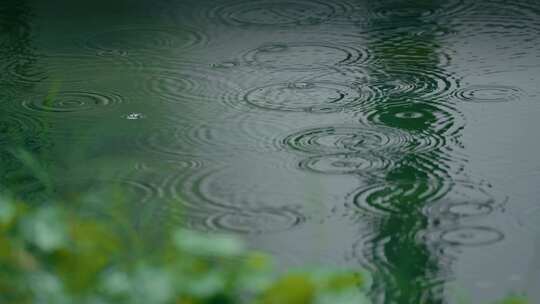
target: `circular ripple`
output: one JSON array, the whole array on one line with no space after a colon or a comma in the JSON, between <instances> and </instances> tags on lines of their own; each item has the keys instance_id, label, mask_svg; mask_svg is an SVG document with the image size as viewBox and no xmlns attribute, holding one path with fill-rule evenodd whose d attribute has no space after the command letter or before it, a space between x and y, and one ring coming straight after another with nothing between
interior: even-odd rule
<instances>
[{"instance_id":1,"label":"circular ripple","mask_svg":"<svg viewBox=\"0 0 540 304\"><path fill-rule=\"evenodd\" d=\"M173 169L174 171L181 170L185 170L198 169L203 167L204 163L202 160L196 159L187 159L183 159L165 160L164 159L145 161L136 162L134 166L135 170L145 173L158 173Z\"/></svg>"},{"instance_id":2,"label":"circular ripple","mask_svg":"<svg viewBox=\"0 0 540 304\"><path fill-rule=\"evenodd\" d=\"M359 125L337 125L303 130L288 136L282 141L282 146L289 149L312 154L334 154L356 152L369 152L385 150L399 150L404 148L411 142L411 138L407 134L393 128L381 127L370 127Z\"/></svg>"},{"instance_id":3,"label":"circular ripple","mask_svg":"<svg viewBox=\"0 0 540 304\"><path fill-rule=\"evenodd\" d=\"M449 219L451 220L465 218L483 216L490 214L507 202L507 196L497 193L488 185L460 182L451 185L451 189L442 198L426 207L425 213L432 218L441 219L439 220Z\"/></svg>"},{"instance_id":4,"label":"circular ripple","mask_svg":"<svg viewBox=\"0 0 540 304\"><path fill-rule=\"evenodd\" d=\"M119 95L113 94L107 94L92 92L68 91L63 91L51 96L34 97L28 100L23 101L22 105L27 109L40 112L55 112L59 113L78 112L85 112L97 110L102 107L106 107L121 103L123 102L123 98Z\"/></svg>"},{"instance_id":5,"label":"circular ripple","mask_svg":"<svg viewBox=\"0 0 540 304\"><path fill-rule=\"evenodd\" d=\"M447 208L446 212L460 217L479 216L490 214L493 210L493 206L488 204L478 203L470 203L464 202L462 203L457 203L453 204Z\"/></svg>"},{"instance_id":6,"label":"circular ripple","mask_svg":"<svg viewBox=\"0 0 540 304\"><path fill-rule=\"evenodd\" d=\"M275 141L275 134L281 134L290 127L286 124L273 120L266 120L257 115L251 115L247 113L241 113L237 115L225 115L212 122L207 122L203 120L194 121L182 120L174 120L168 123L166 127L161 126L153 129L139 137L138 143L142 149L153 152L184 157L189 155L195 157L199 154L212 154L221 156L228 155L236 155L240 152L269 152L283 150Z\"/></svg>"},{"instance_id":7,"label":"circular ripple","mask_svg":"<svg viewBox=\"0 0 540 304\"><path fill-rule=\"evenodd\" d=\"M523 50L536 46L528 42L536 43L536 39L540 24L538 17L540 13L540 5L534 1L491 1L484 3L478 0L479 8L459 18L459 22L456 26L465 39L463 41L471 39L480 40L484 40L490 43L491 47L497 48L499 42L492 40L505 36L503 43L519 43L520 48L511 48L518 52L523 52Z\"/></svg>"},{"instance_id":8,"label":"circular ripple","mask_svg":"<svg viewBox=\"0 0 540 304\"><path fill-rule=\"evenodd\" d=\"M495 102L506 102L515 101L519 99L523 93L519 88L510 86L481 85L477 85L475 86L470 86L466 88L456 91L455 95L459 100L467 102Z\"/></svg>"},{"instance_id":9,"label":"circular ripple","mask_svg":"<svg viewBox=\"0 0 540 304\"><path fill-rule=\"evenodd\" d=\"M20 146L22 142L24 147L29 148L39 146L40 138L45 129L44 122L31 115L10 111L9 115L4 116L0 116L0 144L6 147Z\"/></svg>"},{"instance_id":10,"label":"circular ripple","mask_svg":"<svg viewBox=\"0 0 540 304\"><path fill-rule=\"evenodd\" d=\"M420 180L418 181L412 181L392 182L376 184L363 188L351 195L352 204L355 208L367 213L385 216L389 214L415 214L423 209L427 203L440 199L449 189L449 185L441 181L435 180Z\"/></svg>"},{"instance_id":11,"label":"circular ripple","mask_svg":"<svg viewBox=\"0 0 540 304\"><path fill-rule=\"evenodd\" d=\"M439 237L442 242L452 246L470 247L490 245L498 242L504 240L504 234L501 232L493 228L480 226L476 227L459 227L446 230L439 233Z\"/></svg>"},{"instance_id":12,"label":"circular ripple","mask_svg":"<svg viewBox=\"0 0 540 304\"><path fill-rule=\"evenodd\" d=\"M100 55L127 55L131 52L148 52L155 51L157 52L171 50L188 49L201 43L207 39L202 33L188 28L154 28L125 28L112 30L96 34L87 39L85 45Z\"/></svg>"},{"instance_id":13,"label":"circular ripple","mask_svg":"<svg viewBox=\"0 0 540 304\"><path fill-rule=\"evenodd\" d=\"M411 137L410 148L418 151L428 151L446 147L449 143L457 141L461 135L461 131L465 125L465 119L463 114L447 104L407 101L387 104L382 103L375 107L370 111L360 114L364 115L360 120L365 123L369 123L397 129L409 132Z\"/></svg>"},{"instance_id":14,"label":"circular ripple","mask_svg":"<svg viewBox=\"0 0 540 304\"><path fill-rule=\"evenodd\" d=\"M353 153L342 153L338 154L318 156L311 157L301 161L298 165L300 169L323 174L360 174L371 173L384 170L391 166L392 162L389 158L382 157L371 153L367 154Z\"/></svg>"},{"instance_id":15,"label":"circular ripple","mask_svg":"<svg viewBox=\"0 0 540 304\"><path fill-rule=\"evenodd\" d=\"M248 214L285 212L289 214L297 214L300 218L300 208L309 199L303 194L299 196L277 192L266 184L255 182L260 178L264 178L264 168L258 168L263 171L255 171L248 177L244 174L238 172L238 168L229 167L225 168L214 167L204 170L200 170L186 174L182 173L171 179L163 186L171 200L182 204L182 209L193 214L201 214L205 215L228 213L243 213Z\"/></svg>"},{"instance_id":16,"label":"circular ripple","mask_svg":"<svg viewBox=\"0 0 540 304\"><path fill-rule=\"evenodd\" d=\"M428 67L424 68L420 65L415 66L409 66L405 68L398 66L391 67L377 74L373 77L372 84L380 89L386 95L392 98L410 99L417 101L439 100L445 98L459 87L459 80L452 75L438 68Z\"/></svg>"},{"instance_id":17,"label":"circular ripple","mask_svg":"<svg viewBox=\"0 0 540 304\"><path fill-rule=\"evenodd\" d=\"M226 213L210 215L206 220L206 224L213 229L221 231L227 231L239 233L247 233L252 234L269 233L290 230L302 224L305 220L303 216L297 212L284 209L263 209L252 212L241 210L228 212Z\"/></svg>"},{"instance_id":18,"label":"circular ripple","mask_svg":"<svg viewBox=\"0 0 540 304\"><path fill-rule=\"evenodd\" d=\"M475 1L463 0L453 0L447 1L443 0L429 1L420 1L392 0L388 0L384 1L379 1L371 8L369 13L371 16L372 21L383 20L391 20L395 22L402 20L407 21L411 19L432 19L440 17L445 17L459 15L471 10L475 6Z\"/></svg>"},{"instance_id":19,"label":"circular ripple","mask_svg":"<svg viewBox=\"0 0 540 304\"><path fill-rule=\"evenodd\" d=\"M222 22L230 25L241 26L279 26L302 25L318 24L327 20L340 12L344 9L337 1L329 2L298 0L281 1L259 0L254 1L239 1L235 3L218 6L209 11L210 18L214 19L218 18Z\"/></svg>"},{"instance_id":20,"label":"circular ripple","mask_svg":"<svg viewBox=\"0 0 540 304\"><path fill-rule=\"evenodd\" d=\"M10 58L12 60L3 62L2 69L6 75L7 80L19 83L30 84L36 84L48 78L45 72L36 67L39 57L37 56L27 56L25 57Z\"/></svg>"},{"instance_id":21,"label":"circular ripple","mask_svg":"<svg viewBox=\"0 0 540 304\"><path fill-rule=\"evenodd\" d=\"M212 74L208 71L191 70L193 73L182 73L164 72L150 76L144 83L145 88L149 93L162 98L170 102L174 102L199 101L203 100L208 101L225 100L228 92L235 92L239 91L238 87L231 82L225 81L224 75Z\"/></svg>"},{"instance_id":22,"label":"circular ripple","mask_svg":"<svg viewBox=\"0 0 540 304\"><path fill-rule=\"evenodd\" d=\"M329 82L295 82L293 83L288 83L269 85L249 91L244 97L244 101L254 106L266 109L282 111L301 111L321 113L330 112L336 112L346 108L351 108L375 101L376 93L368 87L357 88L349 85Z\"/></svg>"},{"instance_id":23,"label":"circular ripple","mask_svg":"<svg viewBox=\"0 0 540 304\"><path fill-rule=\"evenodd\" d=\"M286 70L299 70L299 71L325 68L329 66L340 66L364 63L370 59L370 55L366 49L360 49L343 45L334 45L330 43L279 43L277 44L266 44L248 52L244 55L244 59L247 63L267 68Z\"/></svg>"}]
</instances>

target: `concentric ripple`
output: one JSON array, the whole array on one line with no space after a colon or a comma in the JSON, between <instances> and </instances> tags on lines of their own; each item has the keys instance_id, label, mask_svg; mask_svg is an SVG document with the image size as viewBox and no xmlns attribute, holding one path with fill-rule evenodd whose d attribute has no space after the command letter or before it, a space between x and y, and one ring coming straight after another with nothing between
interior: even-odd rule
<instances>
[{"instance_id":1,"label":"concentric ripple","mask_svg":"<svg viewBox=\"0 0 540 304\"><path fill-rule=\"evenodd\" d=\"M465 125L465 119L463 114L453 107L445 104L434 102L417 102L411 100L398 103L384 104L362 113L361 122L368 123L390 127L409 132L412 138L410 145L417 150L428 151L448 146L449 143L455 141L460 137L461 131Z\"/></svg>"},{"instance_id":2,"label":"concentric ripple","mask_svg":"<svg viewBox=\"0 0 540 304\"><path fill-rule=\"evenodd\" d=\"M306 221L306 217L301 213L299 205L295 205L295 198L277 193L269 193L263 189L259 189L260 185L248 187L250 191L246 191L246 181L241 174L237 174L237 170L228 170L222 167L199 170L190 174L180 174L175 178L169 179L163 188L171 200L182 204L181 208L192 220L190 225L199 226L195 228L244 233L267 233L288 230L300 225Z\"/></svg>"},{"instance_id":3,"label":"concentric ripple","mask_svg":"<svg viewBox=\"0 0 540 304\"><path fill-rule=\"evenodd\" d=\"M365 152L370 153L376 151L383 151L390 152L392 151L411 152L418 148L424 149L418 146L410 135L397 129L381 126L372 127L359 124L360 125L341 125L321 127L303 130L290 135L283 139L282 144L284 148L311 154L335 154L357 152Z\"/></svg>"},{"instance_id":4,"label":"concentric ripple","mask_svg":"<svg viewBox=\"0 0 540 304\"><path fill-rule=\"evenodd\" d=\"M289 43L280 43L263 45L255 49L248 51L243 57L246 62L250 64L267 68L286 70L299 70L299 71L325 68L331 66L342 66L354 64L362 64L366 62L370 59L370 55L366 49L361 49L344 45L336 45L329 43L291 42Z\"/></svg>"},{"instance_id":5,"label":"concentric ripple","mask_svg":"<svg viewBox=\"0 0 540 304\"><path fill-rule=\"evenodd\" d=\"M281 0L277 1L265 0L258 0L254 1L238 1L234 3L219 5L208 12L211 19L217 19L223 23L236 26L277 26L308 25L319 24L329 19L344 10L343 6L337 1L330 2L298 0Z\"/></svg>"},{"instance_id":6,"label":"concentric ripple","mask_svg":"<svg viewBox=\"0 0 540 304\"><path fill-rule=\"evenodd\" d=\"M368 214L374 215L386 216L390 214L407 214L412 212L416 213L422 210L426 202L435 201L443 197L445 193L449 191L450 187L447 183L433 179L428 180L408 181L381 183L374 184L360 189L350 195L351 207Z\"/></svg>"},{"instance_id":7,"label":"concentric ripple","mask_svg":"<svg viewBox=\"0 0 540 304\"><path fill-rule=\"evenodd\" d=\"M459 87L459 79L445 71L438 68L433 68L425 69L420 65L417 66L407 66L403 67L397 66L389 67L383 72L377 74L373 79L373 85L377 86L382 92L394 98L404 98L413 99L418 101L435 100L439 100L448 96Z\"/></svg>"},{"instance_id":8,"label":"concentric ripple","mask_svg":"<svg viewBox=\"0 0 540 304\"><path fill-rule=\"evenodd\" d=\"M373 21L389 19L395 21L399 20L418 19L430 19L460 15L472 9L475 5L475 1L465 0L453 0L447 1L441 0L417 2L419 1L393 0L385 0L383 1L378 1L370 10L370 14Z\"/></svg>"},{"instance_id":9,"label":"concentric ripple","mask_svg":"<svg viewBox=\"0 0 540 304\"><path fill-rule=\"evenodd\" d=\"M165 126L157 127L139 137L138 142L141 149L155 153L185 157L189 155L194 156L203 153L224 156L248 151L253 152L265 152L278 151L283 149L275 140L275 134L279 134L288 130L287 124L278 123L274 120L265 120L256 115L251 115L247 113L242 113L238 115L224 115L218 121L210 122L200 121L188 121L172 120Z\"/></svg>"},{"instance_id":10,"label":"concentric ripple","mask_svg":"<svg viewBox=\"0 0 540 304\"><path fill-rule=\"evenodd\" d=\"M301 161L298 165L300 169L322 174L334 174L338 175L343 174L368 174L384 170L391 166L392 160L387 157L380 156L372 153L340 153L342 154L337 154L317 156L310 157Z\"/></svg>"},{"instance_id":11,"label":"concentric ripple","mask_svg":"<svg viewBox=\"0 0 540 304\"><path fill-rule=\"evenodd\" d=\"M525 49L535 47L536 39L540 24L538 17L540 13L540 7L537 2L533 1L497 1L478 2L478 8L459 18L459 32L467 39L483 39L481 40L489 39L490 44L502 42L519 43L520 48L510 48L510 50L520 53ZM499 38L504 37L504 39Z\"/></svg>"},{"instance_id":12,"label":"concentric ripple","mask_svg":"<svg viewBox=\"0 0 540 304\"><path fill-rule=\"evenodd\" d=\"M132 52L155 52L175 50L183 50L191 48L204 42L206 38L201 32L188 28L162 28L151 27L147 28L122 28L95 34L87 39L85 45L90 49L95 50L98 55L128 55Z\"/></svg>"},{"instance_id":13,"label":"concentric ripple","mask_svg":"<svg viewBox=\"0 0 540 304\"><path fill-rule=\"evenodd\" d=\"M103 107L107 107L124 102L123 97L119 95L110 93L87 92L79 91L63 91L50 96L36 96L22 102L22 105L29 110L41 112L55 112L59 113L95 111Z\"/></svg>"},{"instance_id":14,"label":"concentric ripple","mask_svg":"<svg viewBox=\"0 0 540 304\"><path fill-rule=\"evenodd\" d=\"M209 228L220 231L227 231L239 233L256 234L271 233L290 230L297 226L302 224L305 220L304 216L293 210L283 209L265 209L257 210L252 212L243 210L232 210L225 213L210 215L206 221Z\"/></svg>"},{"instance_id":15,"label":"concentric ripple","mask_svg":"<svg viewBox=\"0 0 540 304\"><path fill-rule=\"evenodd\" d=\"M453 95L457 98L462 101L468 102L487 103L494 103L516 101L523 95L523 91L516 87L508 86L486 85L474 85L459 90Z\"/></svg>"},{"instance_id":16,"label":"concentric ripple","mask_svg":"<svg viewBox=\"0 0 540 304\"><path fill-rule=\"evenodd\" d=\"M237 210L249 210L254 213L257 210L269 210L280 209L286 205L290 210L294 204L292 198L277 193L271 194L266 190L262 189L263 185L254 186L247 190L245 184L251 180L245 178L235 170L227 170L227 168L218 167L199 171L189 175L181 176L174 180L171 179L167 187L170 197L176 200L182 201L187 209L197 211L203 211L207 213L215 213L216 211Z\"/></svg>"},{"instance_id":17,"label":"concentric ripple","mask_svg":"<svg viewBox=\"0 0 540 304\"><path fill-rule=\"evenodd\" d=\"M150 161L141 161L134 164L134 169L140 172L147 173L157 173L166 171L171 169L176 170L186 170L199 169L203 167L204 161L197 159L192 159L185 158L181 159L162 159Z\"/></svg>"},{"instance_id":18,"label":"concentric ripple","mask_svg":"<svg viewBox=\"0 0 540 304\"><path fill-rule=\"evenodd\" d=\"M349 126L330 126L304 130L286 137L283 141L284 146L291 149L307 153L320 154L333 154L351 152L358 152L376 150L381 150L385 148L403 144L405 141L403 136L399 132L389 128L374 129L363 126L357 126L351 125Z\"/></svg>"},{"instance_id":19,"label":"concentric ripple","mask_svg":"<svg viewBox=\"0 0 540 304\"><path fill-rule=\"evenodd\" d=\"M199 101L220 101L226 98L227 94L231 92L238 92L239 88L231 82L224 80L227 79L218 74L211 74L210 71L203 71L192 68L189 73L178 72L164 72L153 74L146 78L143 85L149 93L162 98L170 102L177 103Z\"/></svg>"},{"instance_id":20,"label":"concentric ripple","mask_svg":"<svg viewBox=\"0 0 540 304\"><path fill-rule=\"evenodd\" d=\"M431 203L426 207L425 212L430 218L435 218L439 220L452 220L485 216L490 214L504 205L508 197L497 192L488 185L479 184L467 182L457 182L451 185L451 189L439 200Z\"/></svg>"},{"instance_id":21,"label":"concentric ripple","mask_svg":"<svg viewBox=\"0 0 540 304\"><path fill-rule=\"evenodd\" d=\"M345 109L365 105L374 101L376 96L375 92L367 86L357 88L351 85L329 82L294 82L292 83L286 83L270 85L252 90L245 94L244 101L254 106L265 109L281 111L301 111L318 113L335 112Z\"/></svg>"},{"instance_id":22,"label":"concentric ripple","mask_svg":"<svg viewBox=\"0 0 540 304\"><path fill-rule=\"evenodd\" d=\"M440 242L445 245L449 246L464 247L469 247L488 246L500 242L505 238L504 233L494 228L483 226L460 226L456 227L436 231L432 231L423 236L424 238L433 242Z\"/></svg>"},{"instance_id":23,"label":"concentric ripple","mask_svg":"<svg viewBox=\"0 0 540 304\"><path fill-rule=\"evenodd\" d=\"M11 113L5 117L0 115L0 144L6 147L14 147L23 144L24 147L29 148L39 146L39 139L46 128L42 120L40 120L33 116L25 113Z\"/></svg>"}]
</instances>

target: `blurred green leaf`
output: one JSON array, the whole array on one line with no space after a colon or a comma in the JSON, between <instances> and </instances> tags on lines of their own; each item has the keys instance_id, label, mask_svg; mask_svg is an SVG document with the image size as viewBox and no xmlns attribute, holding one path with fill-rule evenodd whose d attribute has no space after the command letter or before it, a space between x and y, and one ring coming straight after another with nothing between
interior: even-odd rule
<instances>
[{"instance_id":1,"label":"blurred green leaf","mask_svg":"<svg viewBox=\"0 0 540 304\"><path fill-rule=\"evenodd\" d=\"M50 252L66 246L68 240L65 220L63 217L63 213L58 207L46 207L38 209L33 213L22 220L21 225L22 236L29 242L46 252Z\"/></svg>"},{"instance_id":2,"label":"blurred green leaf","mask_svg":"<svg viewBox=\"0 0 540 304\"><path fill-rule=\"evenodd\" d=\"M174 289L173 278L171 274L165 270L153 268L148 266L140 266L137 270L134 275L131 293L132 303L153 303L157 304L170 302L174 295Z\"/></svg>"},{"instance_id":3,"label":"blurred green leaf","mask_svg":"<svg viewBox=\"0 0 540 304\"><path fill-rule=\"evenodd\" d=\"M497 303L499 304L528 304L529 302L525 297L519 296L511 296L500 302Z\"/></svg>"},{"instance_id":4,"label":"blurred green leaf","mask_svg":"<svg viewBox=\"0 0 540 304\"><path fill-rule=\"evenodd\" d=\"M9 223L14 217L16 213L16 209L13 203L5 197L4 196L0 196L0 224L5 225Z\"/></svg>"}]
</instances>

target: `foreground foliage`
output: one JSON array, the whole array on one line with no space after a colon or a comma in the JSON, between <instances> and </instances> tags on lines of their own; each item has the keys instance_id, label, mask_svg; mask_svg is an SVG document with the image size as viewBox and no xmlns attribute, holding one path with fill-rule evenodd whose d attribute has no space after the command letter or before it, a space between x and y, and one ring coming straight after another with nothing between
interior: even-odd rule
<instances>
[{"instance_id":1,"label":"foreground foliage","mask_svg":"<svg viewBox=\"0 0 540 304\"><path fill-rule=\"evenodd\" d=\"M209 235L181 229L174 229L158 242L159 249L149 250L144 246L129 225L120 223L112 218L107 219L75 211L63 204L48 204L34 207L6 196L1 196L0 204L0 303L182 303L186 304L209 303L255 303L260 304L305 303L346 303L365 304L370 303L364 294L371 283L366 273L334 270L296 271L279 276L273 273L268 259L260 254L247 252L237 239L222 235Z\"/></svg>"}]
</instances>

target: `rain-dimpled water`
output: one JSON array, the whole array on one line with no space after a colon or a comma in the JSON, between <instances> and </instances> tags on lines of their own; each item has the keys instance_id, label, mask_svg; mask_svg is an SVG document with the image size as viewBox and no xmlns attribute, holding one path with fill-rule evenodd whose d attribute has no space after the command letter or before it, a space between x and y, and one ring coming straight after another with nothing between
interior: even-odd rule
<instances>
[{"instance_id":1,"label":"rain-dimpled water","mask_svg":"<svg viewBox=\"0 0 540 304\"><path fill-rule=\"evenodd\" d=\"M498 299L512 292L529 294L534 303L540 302L540 136L540 2L532 0L447 0L443 1L403 0L242 0L72 1L2 0L0 6L0 183L30 201L47 201L47 187L30 175L12 153L14 148L27 150L41 160L57 193L66 197L111 186L131 195L128 216L142 232L179 224L198 231L236 234L247 240L250 248L274 255L280 269L318 265L370 270L375 281L370 294L375 303L451 303L462 293L477 303Z\"/></svg>"}]
</instances>

